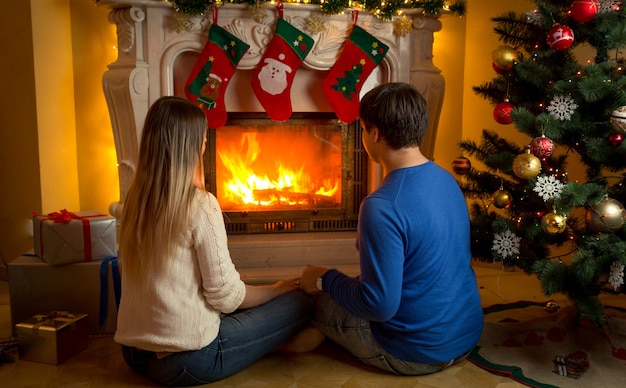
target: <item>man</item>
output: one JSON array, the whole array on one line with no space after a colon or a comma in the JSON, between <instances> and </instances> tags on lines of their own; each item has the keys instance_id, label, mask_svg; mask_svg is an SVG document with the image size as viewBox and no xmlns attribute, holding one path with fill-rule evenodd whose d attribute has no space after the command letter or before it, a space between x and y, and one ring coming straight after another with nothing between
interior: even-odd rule
<instances>
[{"instance_id":1,"label":"man","mask_svg":"<svg viewBox=\"0 0 626 388\"><path fill-rule=\"evenodd\" d=\"M400 375L419 375L437 372L464 359L477 343L483 328L483 316L475 275L471 266L469 218L465 199L453 176L426 158L420 151L420 144L427 130L428 118L426 102L416 88L406 83L389 83L374 88L362 98L359 112L363 144L371 160L383 167L385 176L379 188L362 200L356 241L360 257L361 276L353 279L336 270L317 266L309 266L303 270L300 287L309 294L318 294L317 313L313 324L321 333L347 350L365 364Z\"/></svg>"}]
</instances>

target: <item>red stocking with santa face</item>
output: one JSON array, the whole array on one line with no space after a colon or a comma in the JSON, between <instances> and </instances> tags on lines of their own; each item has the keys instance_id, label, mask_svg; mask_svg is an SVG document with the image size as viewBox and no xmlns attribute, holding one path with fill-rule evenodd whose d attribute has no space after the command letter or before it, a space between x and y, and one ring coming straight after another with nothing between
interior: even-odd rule
<instances>
[{"instance_id":1,"label":"red stocking with santa face","mask_svg":"<svg viewBox=\"0 0 626 388\"><path fill-rule=\"evenodd\" d=\"M337 116L342 122L349 123L355 120L358 116L361 89L363 84L372 72L384 58L388 50L388 46L384 44L366 31L355 24L351 33L338 59L322 83L322 90L333 108Z\"/></svg>"},{"instance_id":2,"label":"red stocking with santa face","mask_svg":"<svg viewBox=\"0 0 626 388\"><path fill-rule=\"evenodd\" d=\"M209 128L219 128L227 122L227 113L224 101L224 94L240 60L249 48L247 44L213 22L209 30L208 40L198 58L187 82L185 88L186 97L191 101L196 103L204 110Z\"/></svg>"},{"instance_id":3,"label":"red stocking with santa face","mask_svg":"<svg viewBox=\"0 0 626 388\"><path fill-rule=\"evenodd\" d=\"M252 78L251 85L256 96L270 118L275 121L284 121L290 118L292 114L292 108L290 92L296 72L311 49L314 43L313 39L279 17L277 21L276 31L259 64Z\"/></svg>"}]
</instances>

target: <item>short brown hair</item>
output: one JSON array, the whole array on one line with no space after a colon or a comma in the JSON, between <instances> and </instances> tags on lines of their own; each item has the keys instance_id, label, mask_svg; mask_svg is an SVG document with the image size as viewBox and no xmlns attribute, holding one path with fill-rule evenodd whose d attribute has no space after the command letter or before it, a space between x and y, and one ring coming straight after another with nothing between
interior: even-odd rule
<instances>
[{"instance_id":1,"label":"short brown hair","mask_svg":"<svg viewBox=\"0 0 626 388\"><path fill-rule=\"evenodd\" d=\"M368 131L375 125L388 145L394 149L415 146L419 146L426 133L428 125L428 111L426 101L419 91L411 84L398 82L379 85L365 94L360 103L359 115L364 127Z\"/></svg>"}]
</instances>

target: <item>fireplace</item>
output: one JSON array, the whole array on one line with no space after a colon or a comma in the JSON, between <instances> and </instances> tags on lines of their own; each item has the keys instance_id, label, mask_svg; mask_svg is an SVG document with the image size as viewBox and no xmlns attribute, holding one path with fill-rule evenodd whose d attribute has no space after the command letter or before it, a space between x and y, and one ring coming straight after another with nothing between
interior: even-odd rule
<instances>
[{"instance_id":1,"label":"fireplace","mask_svg":"<svg viewBox=\"0 0 626 388\"><path fill-rule=\"evenodd\" d=\"M223 209L229 236L229 246L233 260L246 280L264 282L287 276L297 276L306 263L336 267L350 273L358 272L358 256L354 244L359 201L380 184L382 172L379 166L369 162L362 148L358 123L339 123L322 93L320 84L338 57L353 24L349 9L341 15L323 16L316 5L285 3L284 20L307 32L307 21L314 16L324 18L325 29L310 36L316 41L295 76L292 87L293 116L285 122L272 122L252 94L250 86L251 78L271 38L277 15L270 11L266 19L259 23L252 18L246 4L227 3L219 8L218 24L251 46L241 60L225 94L228 122L224 127L211 130L205 164L207 188L217 196ZM211 14L195 17L181 30L170 3L163 0L98 0L97 4L111 9L109 20L117 26L119 56L103 76L103 86L110 112L119 166L120 201L112 204L110 210L113 215L120 214L127 188L132 178L144 119L150 105L162 95L184 95L182 88L200 51L206 42ZM438 17L420 15L419 10L405 10L406 15L413 19L413 31L405 36L395 35L393 23L363 12L359 15L358 24L390 47L386 56L362 87L362 94L381 83L401 81L414 84L427 100L430 119L428 133L421 146L422 152L432 158L444 91L444 79L432 62L433 34L442 27ZM260 157L250 153L254 147L266 148L262 143L279 143L264 171L249 171L245 180L222 168L240 162L224 159L224 148L239 148L234 152L260 163ZM254 195L235 198L227 197L234 186L251 177L258 183L244 189ZM299 174L308 175L296 183L292 178ZM285 172L282 177L275 175L278 170Z\"/></svg>"},{"instance_id":2,"label":"fireplace","mask_svg":"<svg viewBox=\"0 0 626 388\"><path fill-rule=\"evenodd\" d=\"M307 232L356 230L359 203L367 193L367 155L362 147L358 122L347 124L338 121L334 114L305 112L294 114L288 121L278 123L268 119L263 113L233 113L224 127L210 130L205 158L207 189L216 195L224 213L228 234Z\"/></svg>"}]
</instances>

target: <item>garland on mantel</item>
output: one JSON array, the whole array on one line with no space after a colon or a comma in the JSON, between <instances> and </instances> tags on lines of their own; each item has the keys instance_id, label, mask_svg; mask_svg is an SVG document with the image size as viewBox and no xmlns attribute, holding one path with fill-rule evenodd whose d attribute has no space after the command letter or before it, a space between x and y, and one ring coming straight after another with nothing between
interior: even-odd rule
<instances>
[{"instance_id":1,"label":"garland on mantel","mask_svg":"<svg viewBox=\"0 0 626 388\"><path fill-rule=\"evenodd\" d=\"M402 9L420 9L424 15L439 15L444 11L454 13L462 17L465 12L465 0L458 0L451 4L449 1L437 0L363 0L359 1L347 0L284 0L285 3L319 4L321 13L325 15L334 15L339 14L347 8L357 7L364 10L368 11L377 17L384 20L391 20L393 16L398 15ZM269 3L274 1L259 0L165 0L170 2L177 11L188 16L202 15L208 7L214 4L233 3L254 5L260 2Z\"/></svg>"}]
</instances>

